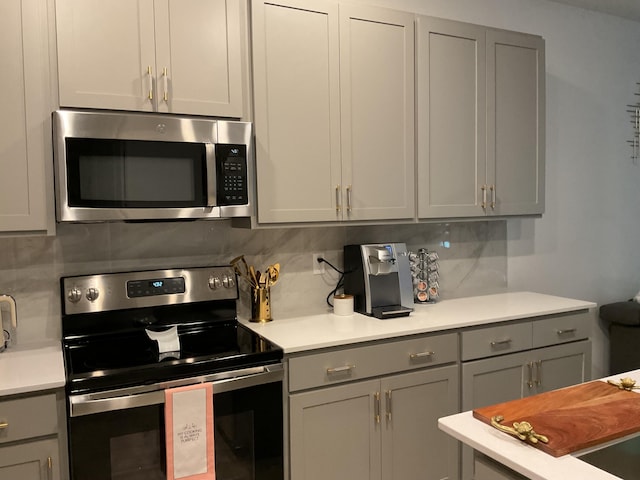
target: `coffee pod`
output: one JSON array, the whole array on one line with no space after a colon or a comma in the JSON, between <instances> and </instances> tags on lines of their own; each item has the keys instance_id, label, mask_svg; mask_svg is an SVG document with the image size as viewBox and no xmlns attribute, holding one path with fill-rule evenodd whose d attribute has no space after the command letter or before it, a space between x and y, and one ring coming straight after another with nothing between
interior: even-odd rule
<instances>
[{"instance_id":1,"label":"coffee pod","mask_svg":"<svg viewBox=\"0 0 640 480\"><path fill-rule=\"evenodd\" d=\"M348 316L354 314L354 297L351 295L342 294L340 295L335 295L333 298L333 310L335 315L344 316Z\"/></svg>"}]
</instances>

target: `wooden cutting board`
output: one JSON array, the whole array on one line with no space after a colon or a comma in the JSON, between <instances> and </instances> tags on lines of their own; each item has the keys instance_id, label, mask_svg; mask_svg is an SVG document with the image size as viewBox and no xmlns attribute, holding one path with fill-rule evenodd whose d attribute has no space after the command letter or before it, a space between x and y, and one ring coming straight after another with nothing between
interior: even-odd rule
<instances>
[{"instance_id":1,"label":"wooden cutting board","mask_svg":"<svg viewBox=\"0 0 640 480\"><path fill-rule=\"evenodd\" d=\"M533 427L535 432L549 438L548 443L538 442L534 446L556 457L584 449L640 431L640 394L622 390L616 386L599 381L595 381L578 385L473 410L473 417L491 425L491 418L500 415L505 418L500 424L511 427L515 422L528 421Z\"/></svg>"}]
</instances>

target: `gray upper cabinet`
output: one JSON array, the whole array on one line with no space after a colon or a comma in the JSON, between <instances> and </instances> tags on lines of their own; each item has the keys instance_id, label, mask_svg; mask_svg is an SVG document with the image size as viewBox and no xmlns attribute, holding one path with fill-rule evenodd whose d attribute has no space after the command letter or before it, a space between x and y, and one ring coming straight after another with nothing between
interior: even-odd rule
<instances>
[{"instance_id":1,"label":"gray upper cabinet","mask_svg":"<svg viewBox=\"0 0 640 480\"><path fill-rule=\"evenodd\" d=\"M487 174L489 213L498 215L541 214L544 210L545 146L545 64L544 41L541 37L510 32L487 30Z\"/></svg>"},{"instance_id":2,"label":"gray upper cabinet","mask_svg":"<svg viewBox=\"0 0 640 480\"><path fill-rule=\"evenodd\" d=\"M389 10L321 1L280 0L276 2L253 0L253 43L258 223L332 222L350 220L414 219L414 15Z\"/></svg>"},{"instance_id":3,"label":"gray upper cabinet","mask_svg":"<svg viewBox=\"0 0 640 480\"><path fill-rule=\"evenodd\" d=\"M111 0L107 2L99 0L57 0L56 6L60 106L163 112L232 117L241 117L243 113L240 0Z\"/></svg>"},{"instance_id":4,"label":"gray upper cabinet","mask_svg":"<svg viewBox=\"0 0 640 480\"><path fill-rule=\"evenodd\" d=\"M252 11L255 113L258 219L260 223L316 221L332 221L337 220L335 187L341 183L338 26L338 5L304 0L280 0L274 3L254 0Z\"/></svg>"},{"instance_id":5,"label":"gray upper cabinet","mask_svg":"<svg viewBox=\"0 0 640 480\"><path fill-rule=\"evenodd\" d=\"M540 214L544 212L544 161L545 77L544 40L540 37L427 17L419 17L417 22L418 108L418 218L478 217L490 215L517 215Z\"/></svg>"},{"instance_id":6,"label":"gray upper cabinet","mask_svg":"<svg viewBox=\"0 0 640 480\"><path fill-rule=\"evenodd\" d=\"M342 159L343 165L341 206L344 219L355 220L398 219L413 218L415 214L414 185L415 181L414 132L414 15L401 12L357 6L340 5L340 46Z\"/></svg>"},{"instance_id":7,"label":"gray upper cabinet","mask_svg":"<svg viewBox=\"0 0 640 480\"><path fill-rule=\"evenodd\" d=\"M485 55L485 27L426 17L419 17L417 21L418 135L418 214L419 218L471 217L485 214L481 207L481 188L485 181L486 162L485 143L485 117L486 105L484 63Z\"/></svg>"},{"instance_id":8,"label":"gray upper cabinet","mask_svg":"<svg viewBox=\"0 0 640 480\"><path fill-rule=\"evenodd\" d=\"M0 103L3 113L0 132L0 232L24 232L53 233L55 229L52 184L51 125L50 115L52 107L50 79L47 0L5 0L0 3L0 57L3 61L3 72L0 78Z\"/></svg>"}]
</instances>

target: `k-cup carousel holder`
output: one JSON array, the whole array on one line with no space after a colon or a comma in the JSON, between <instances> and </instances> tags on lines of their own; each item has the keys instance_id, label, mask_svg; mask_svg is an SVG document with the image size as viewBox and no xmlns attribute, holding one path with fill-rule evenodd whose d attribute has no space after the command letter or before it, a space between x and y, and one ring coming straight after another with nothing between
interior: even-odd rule
<instances>
[{"instance_id":1,"label":"k-cup carousel holder","mask_svg":"<svg viewBox=\"0 0 640 480\"><path fill-rule=\"evenodd\" d=\"M423 248L415 252L409 252L409 258L411 266L411 270L414 294L414 303L433 303L439 299L439 268L438 261L439 257L436 252L430 252Z\"/></svg>"}]
</instances>

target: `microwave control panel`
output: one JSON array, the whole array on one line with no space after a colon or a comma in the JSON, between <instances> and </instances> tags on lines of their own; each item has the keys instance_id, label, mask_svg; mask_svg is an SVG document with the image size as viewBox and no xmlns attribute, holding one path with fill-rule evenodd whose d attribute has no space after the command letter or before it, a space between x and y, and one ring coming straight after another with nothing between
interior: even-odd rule
<instances>
[{"instance_id":1,"label":"microwave control panel","mask_svg":"<svg viewBox=\"0 0 640 480\"><path fill-rule=\"evenodd\" d=\"M247 146L235 144L215 144L216 168L216 177L217 205L221 206L230 205L244 205L249 203L248 194L247 161Z\"/></svg>"}]
</instances>

